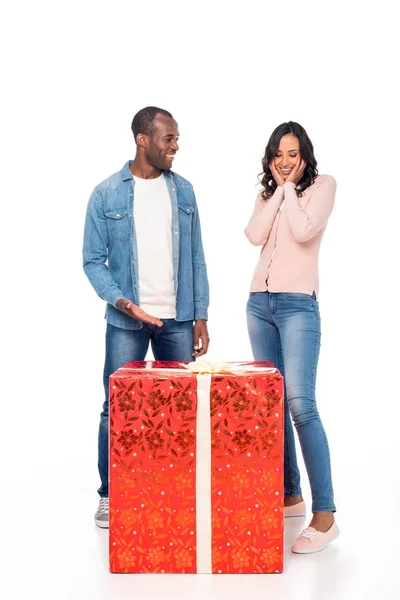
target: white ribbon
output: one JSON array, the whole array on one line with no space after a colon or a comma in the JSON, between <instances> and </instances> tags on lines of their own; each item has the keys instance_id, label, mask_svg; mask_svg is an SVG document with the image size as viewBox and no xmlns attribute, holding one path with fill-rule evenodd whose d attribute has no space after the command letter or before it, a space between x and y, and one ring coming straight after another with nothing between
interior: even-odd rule
<instances>
[{"instance_id":1,"label":"white ribbon","mask_svg":"<svg viewBox=\"0 0 400 600\"><path fill-rule=\"evenodd\" d=\"M196 531L197 541L196 546L197 568L197 573L212 573L212 527L211 522L212 518L211 499L211 432L210 409L210 396L211 382L212 374L197 374L197 399L196 438Z\"/></svg>"}]
</instances>

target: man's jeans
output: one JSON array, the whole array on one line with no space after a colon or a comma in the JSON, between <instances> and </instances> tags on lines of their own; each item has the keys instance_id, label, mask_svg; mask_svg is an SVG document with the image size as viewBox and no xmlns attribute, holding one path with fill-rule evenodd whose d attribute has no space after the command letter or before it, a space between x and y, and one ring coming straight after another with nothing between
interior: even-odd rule
<instances>
[{"instance_id":1,"label":"man's jeans","mask_svg":"<svg viewBox=\"0 0 400 600\"><path fill-rule=\"evenodd\" d=\"M145 323L140 330L129 330L115 327L107 323L106 340L106 354L104 370L104 378L105 400L100 420L98 447L98 465L101 482L101 486L98 491L100 497L108 497L108 437L109 415L109 377L119 368L128 361L144 360L150 343L155 360L189 362L195 360L192 356L193 348L193 321L178 322L173 319L163 319L164 326L160 328Z\"/></svg>"},{"instance_id":2,"label":"man's jeans","mask_svg":"<svg viewBox=\"0 0 400 600\"><path fill-rule=\"evenodd\" d=\"M252 292L247 304L247 316L248 330L255 360L265 360L273 362L285 378L285 434L284 457L284 486L285 496L301 495L300 478L296 456L295 443L291 415L297 431L304 460L310 483L313 501L312 512L335 511L333 495L329 449L326 435L316 406L315 393L316 374L320 345L320 319L318 303L315 296L301 293L286 293Z\"/></svg>"}]
</instances>

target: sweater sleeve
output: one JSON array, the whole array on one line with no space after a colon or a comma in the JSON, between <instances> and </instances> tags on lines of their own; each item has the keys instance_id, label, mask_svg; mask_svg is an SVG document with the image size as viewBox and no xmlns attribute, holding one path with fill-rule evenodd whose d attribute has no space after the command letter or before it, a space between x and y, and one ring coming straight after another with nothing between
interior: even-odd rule
<instances>
[{"instance_id":1,"label":"sweater sleeve","mask_svg":"<svg viewBox=\"0 0 400 600\"><path fill-rule=\"evenodd\" d=\"M295 189L295 184L290 182L284 184L284 190L287 219L290 229L295 240L300 243L306 242L315 236L326 224L333 209L336 190L336 182L334 178L330 176L325 176L321 181L316 183L316 187L311 196L306 208L303 209L297 196Z\"/></svg>"},{"instance_id":2,"label":"sweater sleeve","mask_svg":"<svg viewBox=\"0 0 400 600\"><path fill-rule=\"evenodd\" d=\"M267 242L277 213L284 197L284 192L283 187L278 186L273 195L266 201L263 200L260 192L257 196L252 216L245 230L245 234L251 243L256 246L263 245Z\"/></svg>"}]
</instances>

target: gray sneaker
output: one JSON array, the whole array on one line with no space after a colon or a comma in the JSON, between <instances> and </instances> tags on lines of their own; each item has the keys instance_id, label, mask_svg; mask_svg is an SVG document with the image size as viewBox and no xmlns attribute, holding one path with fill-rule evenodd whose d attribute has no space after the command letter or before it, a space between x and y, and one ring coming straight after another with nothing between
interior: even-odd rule
<instances>
[{"instance_id":1,"label":"gray sneaker","mask_svg":"<svg viewBox=\"0 0 400 600\"><path fill-rule=\"evenodd\" d=\"M95 522L98 527L103 528L109 528L109 498L100 498L99 506L95 515Z\"/></svg>"}]
</instances>

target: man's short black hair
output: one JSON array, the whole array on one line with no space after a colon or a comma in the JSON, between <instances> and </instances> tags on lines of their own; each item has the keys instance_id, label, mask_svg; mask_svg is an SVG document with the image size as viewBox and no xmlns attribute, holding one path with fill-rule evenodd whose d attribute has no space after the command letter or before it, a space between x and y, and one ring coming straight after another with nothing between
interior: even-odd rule
<instances>
[{"instance_id":1,"label":"man's short black hair","mask_svg":"<svg viewBox=\"0 0 400 600\"><path fill-rule=\"evenodd\" d=\"M152 135L154 128L154 120L158 114L161 114L173 118L171 114L167 111L163 109L154 106L150 106L142 109L134 116L131 127L135 141L136 143L136 137L139 133L150 136Z\"/></svg>"}]
</instances>

